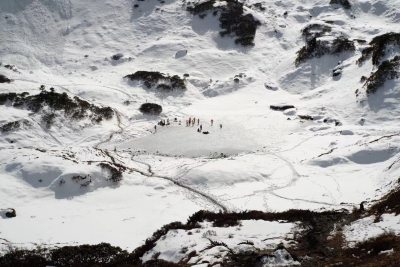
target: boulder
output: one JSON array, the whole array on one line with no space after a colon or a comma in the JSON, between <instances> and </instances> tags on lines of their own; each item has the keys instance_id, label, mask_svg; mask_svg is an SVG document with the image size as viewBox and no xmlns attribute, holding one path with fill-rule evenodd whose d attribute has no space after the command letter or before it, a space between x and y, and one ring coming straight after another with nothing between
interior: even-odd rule
<instances>
[{"instance_id":1,"label":"boulder","mask_svg":"<svg viewBox=\"0 0 400 267\"><path fill-rule=\"evenodd\" d=\"M160 115L162 111L162 106L159 105L154 103L143 103L139 109L143 114L154 115Z\"/></svg>"},{"instance_id":2,"label":"boulder","mask_svg":"<svg viewBox=\"0 0 400 267\"><path fill-rule=\"evenodd\" d=\"M8 218L11 218L16 217L16 213L15 209L11 208L9 209L5 212L5 216Z\"/></svg>"}]
</instances>

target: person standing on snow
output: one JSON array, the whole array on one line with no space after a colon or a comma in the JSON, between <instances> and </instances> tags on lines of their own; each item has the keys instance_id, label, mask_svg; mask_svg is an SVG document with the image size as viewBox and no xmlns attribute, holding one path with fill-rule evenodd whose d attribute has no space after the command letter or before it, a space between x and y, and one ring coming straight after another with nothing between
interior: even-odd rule
<instances>
[{"instance_id":1,"label":"person standing on snow","mask_svg":"<svg viewBox=\"0 0 400 267\"><path fill-rule=\"evenodd\" d=\"M154 128L154 133L158 132L157 131L157 125L155 125Z\"/></svg>"},{"instance_id":2,"label":"person standing on snow","mask_svg":"<svg viewBox=\"0 0 400 267\"><path fill-rule=\"evenodd\" d=\"M211 126L213 126L214 121L215 120L211 119Z\"/></svg>"},{"instance_id":3,"label":"person standing on snow","mask_svg":"<svg viewBox=\"0 0 400 267\"><path fill-rule=\"evenodd\" d=\"M220 126L220 129L222 129L222 124L218 125Z\"/></svg>"}]
</instances>

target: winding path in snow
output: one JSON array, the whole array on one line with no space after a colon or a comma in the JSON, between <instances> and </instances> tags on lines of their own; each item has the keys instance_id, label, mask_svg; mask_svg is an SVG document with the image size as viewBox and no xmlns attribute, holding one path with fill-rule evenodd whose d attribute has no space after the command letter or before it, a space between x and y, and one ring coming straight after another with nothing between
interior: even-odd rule
<instances>
[{"instance_id":1,"label":"winding path in snow","mask_svg":"<svg viewBox=\"0 0 400 267\"><path fill-rule=\"evenodd\" d=\"M170 182L179 187L189 191L194 194L197 195L211 203L213 205L217 207L224 212L228 212L228 208L223 204L215 198L208 194L192 187L184 184L178 181L171 177L159 175L155 174L150 164L144 162L136 161L132 159L134 161L141 164L147 166L147 172L146 172L127 166L125 162L121 161L126 168L132 171L139 173L144 176L151 178L156 178L166 180ZM115 158L110 153L110 151L99 148L100 145L110 142L115 134L122 134L124 131L124 127L121 126L121 119L120 115L118 111L114 109L117 117L118 125L119 130L111 132L111 133L106 140L101 141L93 147L101 152L109 158L113 164L116 164Z\"/></svg>"}]
</instances>

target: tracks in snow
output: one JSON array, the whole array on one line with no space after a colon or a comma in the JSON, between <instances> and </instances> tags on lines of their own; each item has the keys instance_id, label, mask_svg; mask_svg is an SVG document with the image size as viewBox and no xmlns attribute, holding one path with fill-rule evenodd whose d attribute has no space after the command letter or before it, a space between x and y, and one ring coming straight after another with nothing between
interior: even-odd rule
<instances>
[{"instance_id":1,"label":"tracks in snow","mask_svg":"<svg viewBox=\"0 0 400 267\"><path fill-rule=\"evenodd\" d=\"M166 180L181 188L182 188L202 198L224 212L229 212L228 208L223 204L213 197L201 191L190 186L184 184L178 181L171 177L161 175L157 175L153 170L151 165L147 163L139 161L131 160L141 164L147 166L147 172L125 165L125 163L119 160L120 162L124 163L124 167L130 171L138 173L149 178L156 178ZM109 151L98 148L95 148L105 155L110 158L112 164L120 164L116 162L115 158Z\"/></svg>"},{"instance_id":2,"label":"tracks in snow","mask_svg":"<svg viewBox=\"0 0 400 267\"><path fill-rule=\"evenodd\" d=\"M126 168L134 172L140 173L140 174L149 178L156 178L166 180L181 188L182 188L194 194L199 196L218 208L224 212L228 212L228 208L216 199L206 193L192 187L184 184L178 181L171 177L154 174L156 173L153 170L151 165L147 163L133 160L138 163L147 166L147 172L142 171L138 169L127 166L124 165L127 163L120 161L124 166ZM109 158L114 165L117 164L115 157L111 155L111 154L108 150L104 150L98 147L101 145L107 143L111 141L114 135L123 133L124 129L121 125L121 117L119 112L114 109L117 118L119 130L111 133L108 138L100 142L93 147L102 153Z\"/></svg>"}]
</instances>

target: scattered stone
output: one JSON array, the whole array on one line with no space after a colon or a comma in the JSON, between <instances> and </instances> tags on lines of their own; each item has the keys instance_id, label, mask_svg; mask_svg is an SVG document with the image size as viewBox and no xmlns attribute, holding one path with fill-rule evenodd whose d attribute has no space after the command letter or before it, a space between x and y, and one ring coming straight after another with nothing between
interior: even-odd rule
<instances>
[{"instance_id":1,"label":"scattered stone","mask_svg":"<svg viewBox=\"0 0 400 267\"><path fill-rule=\"evenodd\" d=\"M309 115L298 115L299 118L303 120L311 120L311 121L315 119L311 116Z\"/></svg>"},{"instance_id":2,"label":"scattered stone","mask_svg":"<svg viewBox=\"0 0 400 267\"><path fill-rule=\"evenodd\" d=\"M117 61L124 57L125 56L121 53L118 53L114 55L111 57L112 60Z\"/></svg>"},{"instance_id":3,"label":"scattered stone","mask_svg":"<svg viewBox=\"0 0 400 267\"><path fill-rule=\"evenodd\" d=\"M16 217L16 210L12 208L8 209L5 213L5 215L7 218L11 218Z\"/></svg>"},{"instance_id":4,"label":"scattered stone","mask_svg":"<svg viewBox=\"0 0 400 267\"><path fill-rule=\"evenodd\" d=\"M267 83L264 83L265 88L269 90L276 91L279 89L277 86L274 86Z\"/></svg>"},{"instance_id":5,"label":"scattered stone","mask_svg":"<svg viewBox=\"0 0 400 267\"><path fill-rule=\"evenodd\" d=\"M292 105L279 105L281 106L275 105L270 105L270 109L272 110L279 111L284 111L288 109L292 109L296 107Z\"/></svg>"},{"instance_id":6,"label":"scattered stone","mask_svg":"<svg viewBox=\"0 0 400 267\"><path fill-rule=\"evenodd\" d=\"M187 50L180 50L176 52L175 57L176 58L180 58L186 56L188 52Z\"/></svg>"},{"instance_id":7,"label":"scattered stone","mask_svg":"<svg viewBox=\"0 0 400 267\"><path fill-rule=\"evenodd\" d=\"M343 130L339 132L341 133L339 134L344 135L354 135L353 131L349 130Z\"/></svg>"},{"instance_id":8,"label":"scattered stone","mask_svg":"<svg viewBox=\"0 0 400 267\"><path fill-rule=\"evenodd\" d=\"M325 123L334 123L335 126L341 126L342 124L341 122L336 119L326 118L322 121Z\"/></svg>"},{"instance_id":9,"label":"scattered stone","mask_svg":"<svg viewBox=\"0 0 400 267\"><path fill-rule=\"evenodd\" d=\"M337 63L339 64L332 70L332 77L335 78L340 78L342 74L343 69L343 65L342 67L341 63Z\"/></svg>"}]
</instances>

